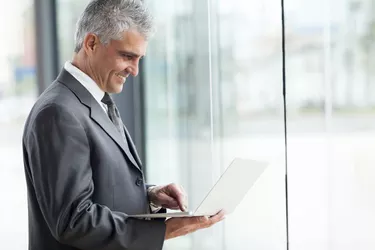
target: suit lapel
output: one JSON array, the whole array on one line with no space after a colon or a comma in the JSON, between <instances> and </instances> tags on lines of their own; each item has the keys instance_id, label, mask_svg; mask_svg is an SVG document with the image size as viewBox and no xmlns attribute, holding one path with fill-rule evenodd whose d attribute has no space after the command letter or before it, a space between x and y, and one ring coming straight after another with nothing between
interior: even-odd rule
<instances>
[{"instance_id":1,"label":"suit lapel","mask_svg":"<svg viewBox=\"0 0 375 250\"><path fill-rule=\"evenodd\" d=\"M114 125L110 120L103 110L95 100L94 99L95 103L92 104L91 109L91 113L90 115L93 120L98 123L107 134L118 144L125 153L128 158L136 168L140 169L137 163L132 154L129 150L129 147L127 147L121 135L116 129Z\"/></svg>"},{"instance_id":2,"label":"suit lapel","mask_svg":"<svg viewBox=\"0 0 375 250\"><path fill-rule=\"evenodd\" d=\"M127 141L131 152L134 156L136 161L137 161L138 166L142 168L142 163L138 154L135 146L132 139L131 138L131 137L125 125L123 127L125 132L126 138L127 136Z\"/></svg>"},{"instance_id":3,"label":"suit lapel","mask_svg":"<svg viewBox=\"0 0 375 250\"><path fill-rule=\"evenodd\" d=\"M85 87L81 84L69 73L64 69L63 69L57 79L57 81L61 82L71 90L78 98L81 102L83 104L90 108L90 118L96 122L112 139L122 150L126 156L137 169L142 172L140 168L141 165L137 164L137 162L130 151L132 146L127 147L120 133L116 129L114 125L110 120L102 108L96 100L92 96ZM128 141L132 143L131 139L126 129L125 130ZM138 158L138 156L135 151L135 157Z\"/></svg>"}]
</instances>

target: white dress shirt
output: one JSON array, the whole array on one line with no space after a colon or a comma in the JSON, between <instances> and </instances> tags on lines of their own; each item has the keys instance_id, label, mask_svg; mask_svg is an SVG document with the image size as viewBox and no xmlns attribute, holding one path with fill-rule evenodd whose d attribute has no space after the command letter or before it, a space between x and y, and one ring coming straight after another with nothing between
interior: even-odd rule
<instances>
[{"instance_id":1,"label":"white dress shirt","mask_svg":"<svg viewBox=\"0 0 375 250\"><path fill-rule=\"evenodd\" d=\"M64 66L64 69L70 73L74 78L84 86L99 104L107 114L107 106L101 101L105 94L105 92L99 88L99 87L95 82L95 81L82 71L78 68L74 66L71 62L67 61Z\"/></svg>"}]
</instances>

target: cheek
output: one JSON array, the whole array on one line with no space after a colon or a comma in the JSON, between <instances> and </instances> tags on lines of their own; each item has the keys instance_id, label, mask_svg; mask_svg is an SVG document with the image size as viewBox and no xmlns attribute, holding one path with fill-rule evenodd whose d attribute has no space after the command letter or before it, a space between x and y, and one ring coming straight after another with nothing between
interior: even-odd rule
<instances>
[{"instance_id":1,"label":"cheek","mask_svg":"<svg viewBox=\"0 0 375 250\"><path fill-rule=\"evenodd\" d=\"M116 59L114 63L114 68L115 68L117 72L123 71L128 67L130 66L130 63L127 61L121 58L122 59Z\"/></svg>"},{"instance_id":2,"label":"cheek","mask_svg":"<svg viewBox=\"0 0 375 250\"><path fill-rule=\"evenodd\" d=\"M108 63L107 58L103 57L97 57L94 62L95 64L94 70L97 75L98 73L101 77L105 77L105 75L107 75L110 68L108 67Z\"/></svg>"},{"instance_id":3,"label":"cheek","mask_svg":"<svg viewBox=\"0 0 375 250\"><path fill-rule=\"evenodd\" d=\"M109 60L106 57L101 63L101 65L100 72L108 78L109 78L116 72L116 68L115 70L114 65L115 65L113 61Z\"/></svg>"}]
</instances>

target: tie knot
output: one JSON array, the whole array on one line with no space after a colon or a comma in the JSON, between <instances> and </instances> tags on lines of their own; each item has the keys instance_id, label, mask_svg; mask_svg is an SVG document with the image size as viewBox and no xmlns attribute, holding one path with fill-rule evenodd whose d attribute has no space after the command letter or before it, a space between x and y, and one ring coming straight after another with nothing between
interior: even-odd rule
<instances>
[{"instance_id":1,"label":"tie knot","mask_svg":"<svg viewBox=\"0 0 375 250\"><path fill-rule=\"evenodd\" d=\"M105 94L101 101L105 104L109 106L114 104L114 102L110 95L107 93L105 93Z\"/></svg>"}]
</instances>

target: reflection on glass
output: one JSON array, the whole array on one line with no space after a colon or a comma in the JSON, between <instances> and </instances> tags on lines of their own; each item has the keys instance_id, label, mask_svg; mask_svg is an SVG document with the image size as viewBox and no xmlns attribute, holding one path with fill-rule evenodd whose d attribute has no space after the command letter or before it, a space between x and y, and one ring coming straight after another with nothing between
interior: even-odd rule
<instances>
[{"instance_id":1,"label":"reflection on glass","mask_svg":"<svg viewBox=\"0 0 375 250\"><path fill-rule=\"evenodd\" d=\"M33 6L31 0L22 0L17 1L10 1L0 8L0 32L2 36L0 43L0 151L1 158L0 171L0 196L2 200L2 206L0 206L0 239L2 246L18 250L27 249L27 209L26 188L24 182L21 141L23 125L31 106L35 100L37 94L36 79L36 66L34 12Z\"/></svg>"},{"instance_id":2,"label":"reflection on glass","mask_svg":"<svg viewBox=\"0 0 375 250\"><path fill-rule=\"evenodd\" d=\"M76 23L80 15L88 4L89 0L57 0L57 30L59 50L59 64L62 68L65 62L72 59L74 48L74 36L76 27Z\"/></svg>"},{"instance_id":3,"label":"reflection on glass","mask_svg":"<svg viewBox=\"0 0 375 250\"><path fill-rule=\"evenodd\" d=\"M233 215L228 217L226 221L210 229L167 242L166 249L285 249L285 209L283 117L281 71L281 37L280 14L279 1L233 1L229 2L220 0L210 1L209 8L206 1L162 1L167 8L160 8L160 3L148 2L157 20L158 33L150 42L145 65L146 136L148 181L154 183L177 182L183 184L189 195L190 208L195 208L235 156L271 161L270 169L248 195Z\"/></svg>"},{"instance_id":4,"label":"reflection on glass","mask_svg":"<svg viewBox=\"0 0 375 250\"><path fill-rule=\"evenodd\" d=\"M375 243L373 235L375 222L375 187L372 181L375 177L373 152L375 138L373 117L375 117L374 74L375 29L374 22L374 1L370 0L340 1L336 0L322 1L299 1L287 0L286 4L287 32L287 86L289 142L288 151L290 177L291 241L296 249L346 250L353 249L369 250L375 248Z\"/></svg>"}]
</instances>

